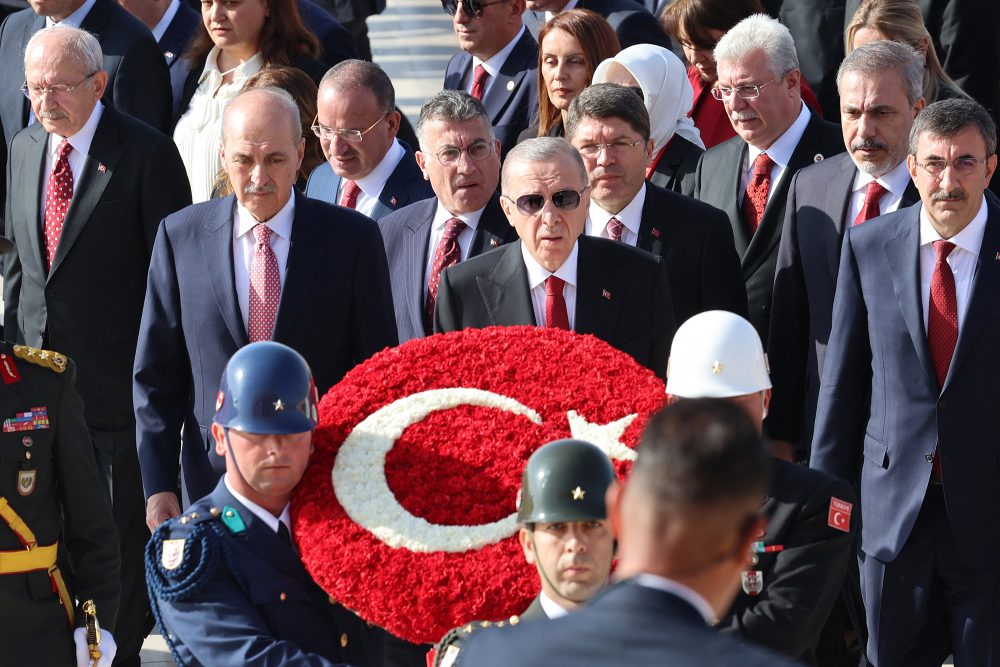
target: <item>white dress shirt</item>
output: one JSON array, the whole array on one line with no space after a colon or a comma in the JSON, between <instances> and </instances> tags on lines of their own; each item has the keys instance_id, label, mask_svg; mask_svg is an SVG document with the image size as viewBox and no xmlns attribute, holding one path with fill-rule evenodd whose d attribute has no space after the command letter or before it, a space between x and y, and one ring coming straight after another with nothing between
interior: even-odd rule
<instances>
[{"instance_id":1,"label":"white dress shirt","mask_svg":"<svg viewBox=\"0 0 1000 667\"><path fill-rule=\"evenodd\" d=\"M876 181L889 191L883 195L879 203L879 214L884 215L897 210L901 202L903 195L911 180L906 160L905 159L893 169L877 179L857 168L846 219L844 225L845 229L852 225L864 206L868 186L872 181Z\"/></svg>"},{"instance_id":2,"label":"white dress shirt","mask_svg":"<svg viewBox=\"0 0 1000 667\"><path fill-rule=\"evenodd\" d=\"M395 139L377 166L365 176L354 180L360 189L356 203L355 210L370 217L378 201L386 182L405 155L405 149ZM348 179L341 177L338 193L337 202L341 200L344 188Z\"/></svg>"},{"instance_id":3,"label":"white dress shirt","mask_svg":"<svg viewBox=\"0 0 1000 667\"><path fill-rule=\"evenodd\" d=\"M948 240L956 246L949 255L946 260L952 270L955 284L957 301L958 329L960 333L967 310L973 282L978 265L979 257L987 219L987 209L984 196L979 211L970 223L960 232ZM920 242L919 255L921 290L921 301L923 308L923 324L927 330L931 282L936 261L936 254L932 242L943 239L931 224L925 208L921 205L920 216Z\"/></svg>"},{"instance_id":4,"label":"white dress shirt","mask_svg":"<svg viewBox=\"0 0 1000 667\"><path fill-rule=\"evenodd\" d=\"M550 619L554 619L566 616L569 612L548 596L542 591L539 597L540 604L546 616Z\"/></svg>"},{"instance_id":5,"label":"white dress shirt","mask_svg":"<svg viewBox=\"0 0 1000 667\"><path fill-rule=\"evenodd\" d=\"M679 597L694 607L709 625L715 624L718 620L711 606L704 597L692 589L677 582L666 578L651 574L643 573L634 578L635 583L642 586L659 590L675 595Z\"/></svg>"},{"instance_id":6,"label":"white dress shirt","mask_svg":"<svg viewBox=\"0 0 1000 667\"><path fill-rule=\"evenodd\" d=\"M58 24L66 26L70 26L79 28L92 8L96 4L96 0L86 0L81 6L60 22L53 21L50 16L45 19L46 28L52 27Z\"/></svg>"},{"instance_id":7,"label":"white dress shirt","mask_svg":"<svg viewBox=\"0 0 1000 667\"><path fill-rule=\"evenodd\" d=\"M639 191L631 201L618 214L612 214L606 211L591 197L588 215L585 228L586 235L610 239L610 234L607 227L612 217L617 218L624 226L621 237L621 242L634 247L637 245L638 235L641 225L642 213L646 195L646 186L644 182Z\"/></svg>"},{"instance_id":8,"label":"white dress shirt","mask_svg":"<svg viewBox=\"0 0 1000 667\"><path fill-rule=\"evenodd\" d=\"M521 29L517 34L506 46L491 57L484 61L474 56L472 61L472 65L464 85L465 91L471 94L474 81L475 71L476 66L481 65L489 75L484 87L483 94L484 99L495 82L501 68L509 55L525 32L526 28L522 25Z\"/></svg>"},{"instance_id":9,"label":"white dress shirt","mask_svg":"<svg viewBox=\"0 0 1000 667\"><path fill-rule=\"evenodd\" d=\"M98 101L84 126L76 134L65 138L72 147L68 157L69 165L73 175L74 191L74 199L78 189L85 162L104 109L103 103ZM44 212L49 179L53 171L58 154L58 149L64 137L51 133L48 137L44 175L42 179L40 210Z\"/></svg>"},{"instance_id":10,"label":"white dress shirt","mask_svg":"<svg viewBox=\"0 0 1000 667\"><path fill-rule=\"evenodd\" d=\"M467 226L458 236L458 242L460 250L461 261L468 259L474 237L480 220L485 207L473 212L454 215L445 209L439 199L432 223L427 250L423 283L423 295L427 294L433 262L437 248L444 234L448 221L452 218L460 218Z\"/></svg>"},{"instance_id":11,"label":"white dress shirt","mask_svg":"<svg viewBox=\"0 0 1000 667\"><path fill-rule=\"evenodd\" d=\"M527 271L529 288L535 317L535 321L538 326L545 326L546 279L553 274L564 281L563 295L566 306L569 326L571 330L575 330L575 316L576 296L578 284L578 242L575 242L570 254L561 266L554 272L550 272L539 264L521 241L520 247Z\"/></svg>"},{"instance_id":12,"label":"white dress shirt","mask_svg":"<svg viewBox=\"0 0 1000 667\"><path fill-rule=\"evenodd\" d=\"M250 270L255 251L256 242L252 230L259 222L237 201L234 212L233 239L233 261L235 286L244 327L248 332L250 276ZM294 194L278 213L265 223L271 229L270 244L276 259L279 272L280 284L284 286L292 225L294 218Z\"/></svg>"},{"instance_id":13,"label":"white dress shirt","mask_svg":"<svg viewBox=\"0 0 1000 667\"><path fill-rule=\"evenodd\" d=\"M277 534L279 527L279 522L284 523L291 536L290 503L286 504L280 515L276 517L269 511L257 504L251 501L235 490L228 480L228 474L224 478L225 486L236 499L239 502L256 517L263 522L273 531Z\"/></svg>"},{"instance_id":14,"label":"white dress shirt","mask_svg":"<svg viewBox=\"0 0 1000 667\"><path fill-rule=\"evenodd\" d=\"M740 206L753 173L753 166L756 159L761 153L766 153L775 163L771 170L768 197L768 203L777 189L777 185L787 171L790 160L808 125L811 118L811 113L805 104L801 103L800 113L791 126L777 139L768 148L763 150L752 145L748 144L747 160L743 165L739 195Z\"/></svg>"},{"instance_id":15,"label":"white dress shirt","mask_svg":"<svg viewBox=\"0 0 1000 667\"><path fill-rule=\"evenodd\" d=\"M179 9L180 5L180 0L171 0L171 1L165 12L156 26L154 26L151 32L155 40L159 43Z\"/></svg>"}]
</instances>

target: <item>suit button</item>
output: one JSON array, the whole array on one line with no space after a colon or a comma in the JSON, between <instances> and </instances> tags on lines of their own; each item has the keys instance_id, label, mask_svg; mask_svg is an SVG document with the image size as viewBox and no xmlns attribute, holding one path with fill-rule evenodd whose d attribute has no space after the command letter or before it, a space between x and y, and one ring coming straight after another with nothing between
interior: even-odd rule
<instances>
[{"instance_id":1,"label":"suit button","mask_svg":"<svg viewBox=\"0 0 1000 667\"><path fill-rule=\"evenodd\" d=\"M279 596L279 599L282 601L286 601L287 599L287 595L285 592L281 592Z\"/></svg>"},{"instance_id":2,"label":"suit button","mask_svg":"<svg viewBox=\"0 0 1000 667\"><path fill-rule=\"evenodd\" d=\"M328 595L328 600L329 604L333 605L336 604L336 601L332 595L330 595L329 597Z\"/></svg>"},{"instance_id":3,"label":"suit button","mask_svg":"<svg viewBox=\"0 0 1000 667\"><path fill-rule=\"evenodd\" d=\"M928 463L933 463L934 458L933 454L927 454L926 453L925 458Z\"/></svg>"},{"instance_id":4,"label":"suit button","mask_svg":"<svg viewBox=\"0 0 1000 667\"><path fill-rule=\"evenodd\" d=\"M49 297L54 297L55 295L55 291L51 288L47 288L45 291L46 296Z\"/></svg>"},{"instance_id":5,"label":"suit button","mask_svg":"<svg viewBox=\"0 0 1000 667\"><path fill-rule=\"evenodd\" d=\"M345 633L340 636L340 644L342 648L346 648L348 644L348 635Z\"/></svg>"}]
</instances>

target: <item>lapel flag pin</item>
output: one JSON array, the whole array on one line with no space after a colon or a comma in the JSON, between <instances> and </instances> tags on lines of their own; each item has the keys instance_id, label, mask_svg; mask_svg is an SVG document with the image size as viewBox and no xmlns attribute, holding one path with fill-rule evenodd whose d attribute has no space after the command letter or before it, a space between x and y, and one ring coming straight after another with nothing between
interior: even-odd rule
<instances>
[{"instance_id":1,"label":"lapel flag pin","mask_svg":"<svg viewBox=\"0 0 1000 667\"><path fill-rule=\"evenodd\" d=\"M491 247L497 247L500 245L499 240L495 238L491 238L489 242L490 242ZM1000 259L1000 253L998 253L998 259Z\"/></svg>"},{"instance_id":2,"label":"lapel flag pin","mask_svg":"<svg viewBox=\"0 0 1000 667\"><path fill-rule=\"evenodd\" d=\"M513 81L508 81L508 82L506 87L508 91L510 91L514 90L515 86L515 82Z\"/></svg>"},{"instance_id":3,"label":"lapel flag pin","mask_svg":"<svg viewBox=\"0 0 1000 667\"><path fill-rule=\"evenodd\" d=\"M824 157L822 154L818 153L814 156L814 163L817 163L823 161Z\"/></svg>"},{"instance_id":4,"label":"lapel flag pin","mask_svg":"<svg viewBox=\"0 0 1000 667\"><path fill-rule=\"evenodd\" d=\"M102 174L103 174L107 171L107 167L102 163L99 163L98 167L98 171Z\"/></svg>"},{"instance_id":5,"label":"lapel flag pin","mask_svg":"<svg viewBox=\"0 0 1000 667\"><path fill-rule=\"evenodd\" d=\"M1000 252L997 252L995 257L995 261L1000 261Z\"/></svg>"},{"instance_id":6,"label":"lapel flag pin","mask_svg":"<svg viewBox=\"0 0 1000 667\"><path fill-rule=\"evenodd\" d=\"M603 290L602 291L602 297L608 300L610 300L612 295L611 294L609 290L605 289Z\"/></svg>"},{"instance_id":7,"label":"lapel flag pin","mask_svg":"<svg viewBox=\"0 0 1000 667\"><path fill-rule=\"evenodd\" d=\"M390 203L394 208L397 204L397 199L394 195L390 201Z\"/></svg>"},{"instance_id":8,"label":"lapel flag pin","mask_svg":"<svg viewBox=\"0 0 1000 667\"><path fill-rule=\"evenodd\" d=\"M163 52L166 59L171 59L175 56L173 52L168 50L168 51Z\"/></svg>"},{"instance_id":9,"label":"lapel flag pin","mask_svg":"<svg viewBox=\"0 0 1000 667\"><path fill-rule=\"evenodd\" d=\"M651 231L652 236L656 238L660 238L661 237L661 233L659 229L654 227Z\"/></svg>"}]
</instances>

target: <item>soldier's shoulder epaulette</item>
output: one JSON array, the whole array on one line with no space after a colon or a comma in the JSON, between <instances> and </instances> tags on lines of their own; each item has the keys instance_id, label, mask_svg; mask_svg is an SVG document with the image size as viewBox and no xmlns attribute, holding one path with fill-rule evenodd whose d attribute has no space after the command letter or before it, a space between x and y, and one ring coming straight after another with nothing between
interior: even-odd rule
<instances>
[{"instance_id":1,"label":"soldier's shoulder epaulette","mask_svg":"<svg viewBox=\"0 0 1000 667\"><path fill-rule=\"evenodd\" d=\"M49 369L57 373L63 373L66 369L68 365L68 359L65 355L52 351L20 345L13 345L13 351L15 356L26 361Z\"/></svg>"},{"instance_id":2,"label":"soldier's shoulder epaulette","mask_svg":"<svg viewBox=\"0 0 1000 667\"><path fill-rule=\"evenodd\" d=\"M223 511L213 507L207 510L193 506L189 511L162 524L154 533L147 545L145 557L147 581L151 594L160 600L169 602L184 599L196 593L214 574L223 556L225 535L219 521Z\"/></svg>"},{"instance_id":3,"label":"soldier's shoulder epaulette","mask_svg":"<svg viewBox=\"0 0 1000 667\"><path fill-rule=\"evenodd\" d=\"M435 647L434 667L450 667L454 664L465 643L470 639L472 635L482 630L490 628L501 628L509 626L517 626L520 622L520 617L516 615L508 619L495 622L487 621L473 621L448 631Z\"/></svg>"}]
</instances>

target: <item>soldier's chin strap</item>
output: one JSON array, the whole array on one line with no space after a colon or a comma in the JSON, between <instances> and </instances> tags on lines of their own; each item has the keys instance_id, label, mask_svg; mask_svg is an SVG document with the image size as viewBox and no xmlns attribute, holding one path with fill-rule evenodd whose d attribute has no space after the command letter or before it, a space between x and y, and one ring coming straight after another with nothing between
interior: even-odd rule
<instances>
[{"instance_id":1,"label":"soldier's chin strap","mask_svg":"<svg viewBox=\"0 0 1000 667\"><path fill-rule=\"evenodd\" d=\"M529 537L531 543L532 549L535 554L535 563L537 571L552 593L559 598L575 605L584 605L590 598L576 599L563 595L548 576L541 562L535 542L534 533L534 528L535 524L530 524Z\"/></svg>"},{"instance_id":2,"label":"soldier's chin strap","mask_svg":"<svg viewBox=\"0 0 1000 667\"><path fill-rule=\"evenodd\" d=\"M224 435L228 451L234 467L245 487L250 487L249 483L243 475L240 469L231 444L229 432L230 431L229 427L223 426Z\"/></svg>"}]
</instances>

